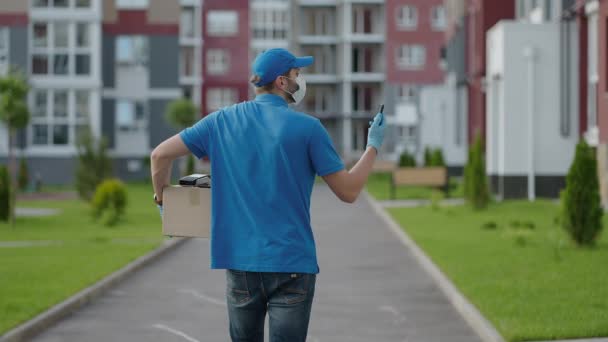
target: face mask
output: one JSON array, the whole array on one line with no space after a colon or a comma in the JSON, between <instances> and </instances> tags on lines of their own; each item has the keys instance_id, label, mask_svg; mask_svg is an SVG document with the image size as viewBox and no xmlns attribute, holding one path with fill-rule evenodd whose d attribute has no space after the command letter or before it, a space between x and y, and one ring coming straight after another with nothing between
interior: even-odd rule
<instances>
[{"instance_id":1,"label":"face mask","mask_svg":"<svg viewBox=\"0 0 608 342\"><path fill-rule=\"evenodd\" d=\"M291 95L295 103L295 105L297 105L301 102L305 95L306 91L306 82L303 77L300 75L295 78L295 82L297 83L298 87L298 89L292 93L286 90L283 90L287 93ZM291 79L291 78L286 77L286 78Z\"/></svg>"}]
</instances>

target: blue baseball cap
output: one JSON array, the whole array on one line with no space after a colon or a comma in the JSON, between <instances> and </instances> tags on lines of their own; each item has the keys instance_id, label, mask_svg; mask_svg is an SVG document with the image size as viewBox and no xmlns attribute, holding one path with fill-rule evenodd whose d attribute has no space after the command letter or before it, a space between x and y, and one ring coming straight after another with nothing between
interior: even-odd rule
<instances>
[{"instance_id":1,"label":"blue baseball cap","mask_svg":"<svg viewBox=\"0 0 608 342\"><path fill-rule=\"evenodd\" d=\"M315 61L313 56L296 57L287 50L280 48L273 48L265 51L259 54L254 61L252 67L253 74L260 77L260 81L254 84L258 87L263 86L275 80L278 76L282 75L291 69L305 67L310 65Z\"/></svg>"}]
</instances>

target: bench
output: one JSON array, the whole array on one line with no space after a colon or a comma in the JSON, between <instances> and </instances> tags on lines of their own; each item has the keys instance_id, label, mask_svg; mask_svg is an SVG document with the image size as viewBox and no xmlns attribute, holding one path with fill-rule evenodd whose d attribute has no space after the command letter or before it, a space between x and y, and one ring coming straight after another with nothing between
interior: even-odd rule
<instances>
[{"instance_id":1,"label":"bench","mask_svg":"<svg viewBox=\"0 0 608 342\"><path fill-rule=\"evenodd\" d=\"M444 191L446 197L449 197L449 180L447 170L445 167L405 167L401 168L393 169L391 176L391 199L395 199L396 195L396 187L404 185L413 186L425 186L438 188Z\"/></svg>"}]
</instances>

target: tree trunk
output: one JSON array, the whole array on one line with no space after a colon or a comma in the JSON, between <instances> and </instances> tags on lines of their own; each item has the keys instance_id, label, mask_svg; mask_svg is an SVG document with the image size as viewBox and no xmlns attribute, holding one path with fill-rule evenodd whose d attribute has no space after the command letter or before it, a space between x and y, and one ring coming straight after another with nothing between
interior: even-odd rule
<instances>
[{"instance_id":1,"label":"tree trunk","mask_svg":"<svg viewBox=\"0 0 608 342\"><path fill-rule=\"evenodd\" d=\"M9 162L9 175L10 179L9 194L9 218L11 226L14 228L15 224L16 206L16 161L14 153L13 148L15 133L15 129L9 127L9 142L8 146Z\"/></svg>"}]
</instances>

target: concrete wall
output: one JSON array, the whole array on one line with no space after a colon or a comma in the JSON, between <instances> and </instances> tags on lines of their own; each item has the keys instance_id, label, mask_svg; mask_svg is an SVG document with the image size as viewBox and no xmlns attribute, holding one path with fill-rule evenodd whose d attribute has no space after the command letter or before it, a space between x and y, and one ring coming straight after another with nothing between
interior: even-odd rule
<instances>
[{"instance_id":1,"label":"concrete wall","mask_svg":"<svg viewBox=\"0 0 608 342\"><path fill-rule=\"evenodd\" d=\"M487 71L489 80L486 107L488 111L486 156L487 164L487 173L491 176L498 176L498 186L502 179L504 187L500 189L506 197L521 196L521 191L508 194L515 189L526 189L526 177L530 169L529 152L533 152L532 168L534 176L543 178L536 184L537 196L556 196L573 158L575 145L578 139L576 134L565 136L561 134L560 119L560 101L555 100L560 97L560 60L554 57L559 55L559 25L555 23L538 25L509 21L501 21L488 32L487 49L488 66ZM524 50L531 46L535 52L533 85L529 82L528 60L524 56ZM529 123L529 103L532 99L534 101L532 129ZM578 117L572 114L569 119L574 131L578 130ZM508 188L503 181L507 179L512 183ZM530 141L529 129L533 132Z\"/></svg>"},{"instance_id":2,"label":"concrete wall","mask_svg":"<svg viewBox=\"0 0 608 342\"><path fill-rule=\"evenodd\" d=\"M420 94L420 149L418 157L419 161L423 162L424 158L424 147L436 148L440 148L443 153L447 166L457 166L461 167L465 164L467 147L464 139L457 143L457 135L462 136L465 132L466 126L464 120L458 126L457 121L457 91L453 81L444 85L430 86L424 87Z\"/></svg>"}]
</instances>

